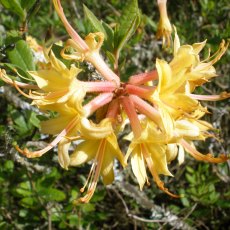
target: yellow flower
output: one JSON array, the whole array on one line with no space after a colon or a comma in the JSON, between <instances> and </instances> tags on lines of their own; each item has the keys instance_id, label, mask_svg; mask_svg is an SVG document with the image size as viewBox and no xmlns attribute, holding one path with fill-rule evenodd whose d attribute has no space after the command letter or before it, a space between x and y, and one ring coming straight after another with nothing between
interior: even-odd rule
<instances>
[{"instance_id":1,"label":"yellow flower","mask_svg":"<svg viewBox=\"0 0 230 230\"><path fill-rule=\"evenodd\" d=\"M201 110L201 111L205 110L198 101L190 97L189 93L187 93L186 84L187 82L185 73L187 69L183 68L175 73L172 68L167 62L163 60L157 59L156 62L156 66L159 80L156 88L152 95L149 97L149 101L153 103L157 108L162 118L163 125L168 136L170 139L173 135L174 121L184 115L192 113L197 110Z\"/></svg>"},{"instance_id":2,"label":"yellow flower","mask_svg":"<svg viewBox=\"0 0 230 230\"><path fill-rule=\"evenodd\" d=\"M44 69L36 71L29 71L30 75L34 78L38 86L42 91L42 92L33 91L31 97L39 99L39 104L61 103L66 101L75 93L81 92L81 99L85 95L83 83L81 81L77 80L76 76L78 75L81 70L77 68L72 64L69 70L64 63L57 59L51 50L49 58L49 62L45 65Z\"/></svg>"},{"instance_id":3,"label":"yellow flower","mask_svg":"<svg viewBox=\"0 0 230 230\"><path fill-rule=\"evenodd\" d=\"M88 178L84 186L81 190L81 192L84 192L85 188L88 187L86 195L84 197L80 198L80 202L88 203L93 195L97 185L98 180L100 175L102 176L103 182L106 185L111 184L114 179L114 172L113 168L115 159L118 159L122 166L125 166L124 159L123 155L119 148L115 134L113 132L107 136L103 138L93 139L84 139L76 148L73 153L70 157L70 166L77 166L82 164L86 162L93 161L89 174Z\"/></svg>"},{"instance_id":4,"label":"yellow flower","mask_svg":"<svg viewBox=\"0 0 230 230\"><path fill-rule=\"evenodd\" d=\"M212 137L214 136L209 133L208 134L208 130L213 129L212 125L208 122L197 119L191 118L193 119L184 119L175 121L175 127L174 134L171 140L170 139L170 143L174 144L173 148L168 148L168 153L171 157L176 155L175 152L177 152L176 147L177 146L179 147L178 152L178 158L179 164L183 163L184 159L184 150L185 150L192 156L197 160L200 160L209 162L214 163L219 163L224 162L229 159L228 158L227 156L222 154L221 153L219 157L214 157L210 154L203 155L203 154L197 151L193 143L194 140L204 140L208 137Z\"/></svg>"},{"instance_id":5,"label":"yellow flower","mask_svg":"<svg viewBox=\"0 0 230 230\"><path fill-rule=\"evenodd\" d=\"M153 177L158 187L165 192L170 195L174 197L179 197L175 195L168 191L168 189L164 187L164 183L160 180L159 175L160 174L171 176L173 176L168 169L167 162L166 147L165 142L166 138L164 133L157 129L154 123L149 121L145 121L144 129L140 137L137 138L133 137L133 132L125 138L131 141L131 143L126 154L125 159L125 163L130 156L131 162L132 170L139 184L141 191L145 183L149 183L147 176L146 165Z\"/></svg>"},{"instance_id":6,"label":"yellow flower","mask_svg":"<svg viewBox=\"0 0 230 230\"><path fill-rule=\"evenodd\" d=\"M224 39L221 43L218 50L211 57L209 53L209 55L205 60L201 61L199 54L206 44L206 40L202 42L198 43L194 43L193 45L180 45L180 41L175 28L174 27L175 32L174 47L174 59L169 63L174 73L177 73L187 67L187 71L185 72L186 78L189 83L190 91L191 93L196 87L206 83L210 79L217 76L215 68L213 66L222 56L228 48L229 42L225 43Z\"/></svg>"},{"instance_id":7,"label":"yellow flower","mask_svg":"<svg viewBox=\"0 0 230 230\"><path fill-rule=\"evenodd\" d=\"M158 26L156 38L157 36L157 40L158 39L162 37L163 39L163 47L165 44L168 48L169 47L171 42L170 42L172 30L172 27L169 20L167 12L167 8L166 6L167 0L158 0L158 4L160 15L160 20Z\"/></svg>"}]
</instances>

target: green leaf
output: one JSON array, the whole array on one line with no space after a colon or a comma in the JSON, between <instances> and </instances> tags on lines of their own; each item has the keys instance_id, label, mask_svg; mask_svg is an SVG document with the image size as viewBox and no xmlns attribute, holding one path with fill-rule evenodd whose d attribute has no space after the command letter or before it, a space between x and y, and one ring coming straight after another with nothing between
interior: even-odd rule
<instances>
[{"instance_id":1,"label":"green leaf","mask_svg":"<svg viewBox=\"0 0 230 230\"><path fill-rule=\"evenodd\" d=\"M26 122L24 117L20 112L15 110L15 111L12 112L12 118L14 123L14 127L17 131L18 133L22 135L26 134L29 130L27 124L27 122Z\"/></svg>"},{"instance_id":2,"label":"green leaf","mask_svg":"<svg viewBox=\"0 0 230 230\"><path fill-rule=\"evenodd\" d=\"M20 2L22 1L19 0L0 0L0 3L8 10L16 14L22 18L23 19L25 19L26 15L26 14L22 7Z\"/></svg>"},{"instance_id":3,"label":"green leaf","mask_svg":"<svg viewBox=\"0 0 230 230\"><path fill-rule=\"evenodd\" d=\"M137 0L131 0L127 2L127 4L122 13L122 16L119 21L119 25L116 30L115 33L115 48L118 55L124 46L134 33L138 27L140 23L141 18Z\"/></svg>"},{"instance_id":4,"label":"green leaf","mask_svg":"<svg viewBox=\"0 0 230 230\"><path fill-rule=\"evenodd\" d=\"M18 66L14 64L6 63L2 63L5 67L9 68L12 72L16 72L16 71L23 77L27 79L31 79L32 78L30 74L29 74Z\"/></svg>"},{"instance_id":5,"label":"green leaf","mask_svg":"<svg viewBox=\"0 0 230 230\"><path fill-rule=\"evenodd\" d=\"M36 0L21 0L21 5L23 9L27 9L28 10L29 9L35 4Z\"/></svg>"},{"instance_id":6,"label":"green leaf","mask_svg":"<svg viewBox=\"0 0 230 230\"><path fill-rule=\"evenodd\" d=\"M15 191L16 191L17 194L21 196L26 197L32 195L32 193L31 186L29 181L25 181L27 182L23 182L19 184Z\"/></svg>"},{"instance_id":7,"label":"green leaf","mask_svg":"<svg viewBox=\"0 0 230 230\"><path fill-rule=\"evenodd\" d=\"M105 38L106 39L107 39L107 35L102 24L92 12L84 5L83 4L84 12L85 16L88 21L89 21L95 32L102 32L104 34Z\"/></svg>"},{"instance_id":8,"label":"green leaf","mask_svg":"<svg viewBox=\"0 0 230 230\"><path fill-rule=\"evenodd\" d=\"M29 111L29 123L38 128L40 128L40 121L37 117L37 114L35 112L31 111Z\"/></svg>"},{"instance_id":9,"label":"green leaf","mask_svg":"<svg viewBox=\"0 0 230 230\"><path fill-rule=\"evenodd\" d=\"M7 172L8 171L12 172L14 168L14 162L10 160L7 160L4 164L4 168Z\"/></svg>"},{"instance_id":10,"label":"green leaf","mask_svg":"<svg viewBox=\"0 0 230 230\"><path fill-rule=\"evenodd\" d=\"M42 196L49 201L61 201L65 200L66 196L65 193L57 189L51 188L43 188L39 190L38 189L38 193L41 197Z\"/></svg>"},{"instance_id":11,"label":"green leaf","mask_svg":"<svg viewBox=\"0 0 230 230\"><path fill-rule=\"evenodd\" d=\"M22 206L27 207L32 207L34 203L34 199L30 197L26 197L22 199L21 198L20 202Z\"/></svg>"},{"instance_id":12,"label":"green leaf","mask_svg":"<svg viewBox=\"0 0 230 230\"><path fill-rule=\"evenodd\" d=\"M35 70L35 66L33 58L33 55L31 50L27 44L24 40L20 40L15 43L15 48L12 50L7 52L7 55L12 64L14 64L20 67L23 71Z\"/></svg>"}]
</instances>

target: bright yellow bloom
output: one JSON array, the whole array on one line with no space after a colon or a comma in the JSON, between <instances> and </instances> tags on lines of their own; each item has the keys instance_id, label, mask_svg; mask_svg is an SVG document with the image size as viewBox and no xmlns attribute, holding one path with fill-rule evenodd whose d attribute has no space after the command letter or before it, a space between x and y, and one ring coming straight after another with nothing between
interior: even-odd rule
<instances>
[{"instance_id":1,"label":"bright yellow bloom","mask_svg":"<svg viewBox=\"0 0 230 230\"><path fill-rule=\"evenodd\" d=\"M169 142L170 144L168 145L167 152L167 157L168 161L170 161L174 159L178 152L178 160L181 165L184 161L184 151L186 151L197 160L200 160L209 162L214 163L219 163L224 162L229 158L221 153L219 157L214 157L210 154L203 155L203 154L197 151L195 146L194 145L193 141L198 140L204 140L209 137L214 137L207 131L213 129L212 125L208 122L197 119L192 118L192 119L185 118L185 119L175 121L175 127L174 131L173 136Z\"/></svg>"},{"instance_id":2,"label":"bright yellow bloom","mask_svg":"<svg viewBox=\"0 0 230 230\"><path fill-rule=\"evenodd\" d=\"M134 138L132 133L125 138L131 141L131 142L124 160L127 161L130 156L131 162L132 170L139 184L141 191L145 183L149 183L147 176L146 165L153 177L157 185L160 189L164 191L168 194L174 197L179 197L175 195L168 191L168 189L164 187L164 183L160 180L159 175L160 174L171 176L173 176L168 169L167 162L166 147L165 143L166 137L164 133L157 129L154 123L149 121L145 121L143 125L145 126L140 137Z\"/></svg>"},{"instance_id":3,"label":"bright yellow bloom","mask_svg":"<svg viewBox=\"0 0 230 230\"><path fill-rule=\"evenodd\" d=\"M42 90L41 92L33 91L31 97L39 100L38 104L44 104L59 103L67 101L74 93L80 94L78 93L81 92L81 99L85 95L83 83L81 81L77 80L76 76L78 75L81 70L77 68L72 64L69 70L64 63L57 59L52 51L51 51L48 59L48 63L44 65L44 68L37 71L29 71L30 75L34 78L38 86Z\"/></svg>"},{"instance_id":4,"label":"bright yellow bloom","mask_svg":"<svg viewBox=\"0 0 230 230\"><path fill-rule=\"evenodd\" d=\"M163 125L168 136L170 139L173 135L174 125L174 121L179 118L185 116L183 115L192 113L196 110L205 110L196 99L191 98L187 92L186 85L187 82L185 72L188 70L185 68L175 73L171 67L167 62L163 60L157 59L156 62L156 66L158 74L159 81L155 91L154 91L152 95L149 99L157 108L162 118Z\"/></svg>"},{"instance_id":5,"label":"bright yellow bloom","mask_svg":"<svg viewBox=\"0 0 230 230\"><path fill-rule=\"evenodd\" d=\"M198 43L194 43L193 45L180 45L180 41L175 28L174 51L174 59L169 63L174 73L178 73L185 68L187 68L185 73L186 79L189 83L189 88L191 93L195 88L195 87L199 86L205 83L210 79L217 76L215 68L213 66L222 56L226 51L228 47L229 43L223 40L220 45L216 53L211 56L209 55L205 60L201 61L199 54L206 44L206 41Z\"/></svg>"},{"instance_id":6,"label":"bright yellow bloom","mask_svg":"<svg viewBox=\"0 0 230 230\"><path fill-rule=\"evenodd\" d=\"M106 185L111 184L114 179L114 172L113 168L115 159L118 159L122 166L125 166L124 159L123 155L119 148L115 134L113 132L107 136L103 138L93 139L84 139L76 148L73 153L70 157L70 166L77 166L92 160L92 166L87 180L84 186L81 190L81 192L84 192L85 188L88 187L87 193L84 197L80 198L80 201L86 203L90 200L93 195L97 185L98 180L100 175L102 176L103 182Z\"/></svg>"}]
</instances>

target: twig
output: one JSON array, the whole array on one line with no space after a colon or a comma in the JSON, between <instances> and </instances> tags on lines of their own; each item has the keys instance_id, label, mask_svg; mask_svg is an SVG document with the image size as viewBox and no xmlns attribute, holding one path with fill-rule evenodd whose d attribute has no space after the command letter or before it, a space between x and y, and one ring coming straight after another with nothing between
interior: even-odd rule
<instances>
[{"instance_id":1,"label":"twig","mask_svg":"<svg viewBox=\"0 0 230 230\"><path fill-rule=\"evenodd\" d=\"M152 223L161 222L165 222L165 220L152 220L140 217L135 215L131 213L126 203L122 197L116 189L112 188L112 189L117 196L121 201L125 209L127 216L139 221L143 222Z\"/></svg>"}]
</instances>

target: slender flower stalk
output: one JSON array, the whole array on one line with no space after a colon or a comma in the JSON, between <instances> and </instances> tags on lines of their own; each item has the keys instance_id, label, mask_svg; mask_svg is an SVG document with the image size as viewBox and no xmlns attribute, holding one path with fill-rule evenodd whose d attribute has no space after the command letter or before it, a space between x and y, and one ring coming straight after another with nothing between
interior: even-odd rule
<instances>
[{"instance_id":1,"label":"slender flower stalk","mask_svg":"<svg viewBox=\"0 0 230 230\"><path fill-rule=\"evenodd\" d=\"M107 104L112 100L113 96L113 94L111 93L104 93L100 94L100 95L96 97L84 106L84 110L86 114L87 117L94 113L96 110L103 106Z\"/></svg>"},{"instance_id":2,"label":"slender flower stalk","mask_svg":"<svg viewBox=\"0 0 230 230\"><path fill-rule=\"evenodd\" d=\"M138 138L141 134L142 130L141 125L136 112L134 105L132 101L129 97L122 97L121 100L122 104L127 115L130 121L131 126L134 134L135 138Z\"/></svg>"},{"instance_id":3,"label":"slender flower stalk","mask_svg":"<svg viewBox=\"0 0 230 230\"><path fill-rule=\"evenodd\" d=\"M83 84L86 91L87 92L111 92L115 91L116 87L116 84L113 82L107 81L104 81L100 82L84 82L84 84Z\"/></svg>"},{"instance_id":4,"label":"slender flower stalk","mask_svg":"<svg viewBox=\"0 0 230 230\"><path fill-rule=\"evenodd\" d=\"M141 74L134 75L130 77L128 83L134 85L141 85L154 80L158 79L158 75L157 70L152 70L152 71L144 73L139 73Z\"/></svg>"},{"instance_id":5,"label":"slender flower stalk","mask_svg":"<svg viewBox=\"0 0 230 230\"><path fill-rule=\"evenodd\" d=\"M160 114L158 110L149 104L145 101L138 97L134 95L130 95L129 97L132 101L135 107L140 113L145 115L150 119L156 123L156 125L159 125L162 129L162 122Z\"/></svg>"},{"instance_id":6,"label":"slender flower stalk","mask_svg":"<svg viewBox=\"0 0 230 230\"><path fill-rule=\"evenodd\" d=\"M127 84L125 88L126 92L130 94L134 94L138 96L143 98L147 98L150 97L156 88L157 87L149 86L138 86L130 84Z\"/></svg>"}]
</instances>

